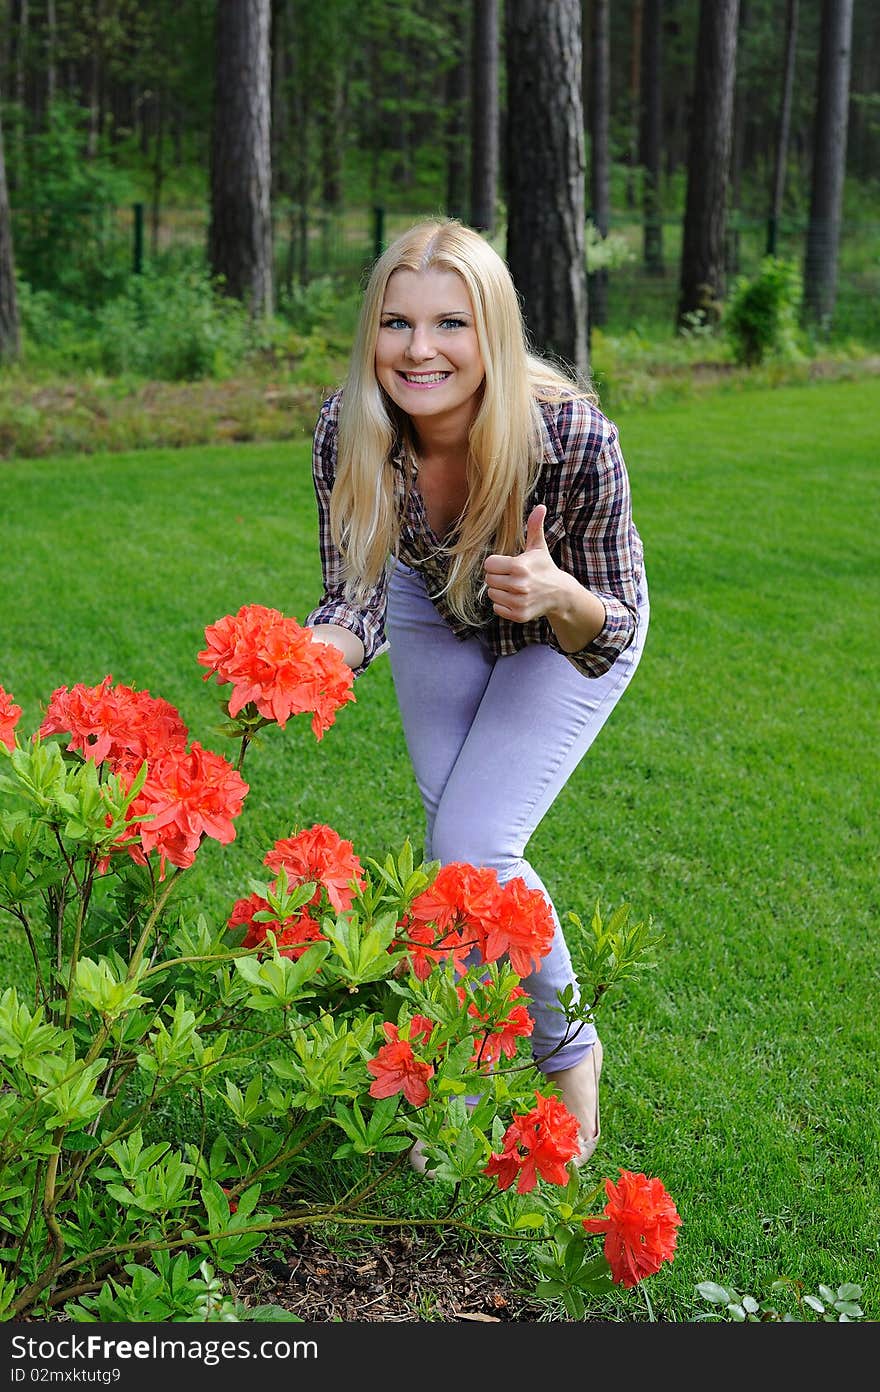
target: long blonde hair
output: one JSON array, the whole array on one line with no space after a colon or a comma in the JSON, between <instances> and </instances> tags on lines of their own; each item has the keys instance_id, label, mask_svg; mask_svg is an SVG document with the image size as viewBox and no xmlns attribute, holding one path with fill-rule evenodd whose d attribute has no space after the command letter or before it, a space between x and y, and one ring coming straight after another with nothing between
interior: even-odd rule
<instances>
[{"instance_id":1,"label":"long blonde hair","mask_svg":"<svg viewBox=\"0 0 880 1392\"><path fill-rule=\"evenodd\" d=\"M523 546L523 510L540 468L542 445L540 402L596 398L588 382L580 382L530 350L517 294L506 264L483 237L457 220L429 220L417 224L398 237L375 262L365 290L340 409L337 472L330 505L331 534L343 557L349 594L360 598L377 582L400 539L391 458L396 443L413 444L410 423L377 383L374 355L388 278L398 269L454 271L464 280L473 306L476 332L485 371L485 388L469 433L467 466L468 502L444 549L450 560L446 596L452 612L470 624L478 621L483 559L490 553L516 554Z\"/></svg>"}]
</instances>

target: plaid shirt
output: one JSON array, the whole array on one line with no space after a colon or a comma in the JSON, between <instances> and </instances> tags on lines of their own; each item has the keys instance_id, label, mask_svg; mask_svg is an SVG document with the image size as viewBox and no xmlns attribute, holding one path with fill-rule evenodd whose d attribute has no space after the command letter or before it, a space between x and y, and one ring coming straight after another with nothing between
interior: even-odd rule
<instances>
[{"instance_id":1,"label":"plaid shirt","mask_svg":"<svg viewBox=\"0 0 880 1392\"><path fill-rule=\"evenodd\" d=\"M542 404L543 442L541 470L524 511L524 523L535 504L546 503L545 539L555 563L604 601L606 621L597 637L579 652L563 653L586 678L602 676L634 639L637 621L637 589L643 566L643 546L631 518L629 481L615 425L586 400ZM442 592L449 568L440 540L432 533L416 482L417 470L402 443L391 456L401 526L397 555L403 563L420 573L432 602L452 631L461 639L477 636L498 656L509 655L534 642L563 652L549 622L543 617L521 624L495 616L488 598L484 598L485 616L478 627L470 626L451 613ZM362 602L346 598L342 560L330 534L329 504L336 471L340 390L323 403L313 438L313 475L318 507L320 548L324 583L323 599L305 620L306 625L335 624L355 632L364 645L365 658L356 675L389 646L384 633L389 568Z\"/></svg>"}]
</instances>

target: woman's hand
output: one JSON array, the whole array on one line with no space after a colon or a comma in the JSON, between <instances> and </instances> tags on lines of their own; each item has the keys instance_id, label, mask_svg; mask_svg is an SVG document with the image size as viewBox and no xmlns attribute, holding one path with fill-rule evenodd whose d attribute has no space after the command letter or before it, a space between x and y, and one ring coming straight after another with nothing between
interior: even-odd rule
<instances>
[{"instance_id":1,"label":"woman's hand","mask_svg":"<svg viewBox=\"0 0 880 1392\"><path fill-rule=\"evenodd\" d=\"M525 549L517 556L490 555L483 564L488 594L496 616L522 625L541 616L548 619L564 651L575 652L586 646L598 635L605 623L605 607L601 600L554 563L544 537L545 504L538 504L528 517Z\"/></svg>"}]
</instances>

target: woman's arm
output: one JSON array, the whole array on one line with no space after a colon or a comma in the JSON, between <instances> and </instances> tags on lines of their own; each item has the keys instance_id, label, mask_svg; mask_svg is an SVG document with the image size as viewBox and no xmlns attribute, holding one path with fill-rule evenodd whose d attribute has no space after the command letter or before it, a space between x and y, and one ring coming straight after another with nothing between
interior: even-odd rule
<instances>
[{"instance_id":1,"label":"woman's arm","mask_svg":"<svg viewBox=\"0 0 880 1392\"><path fill-rule=\"evenodd\" d=\"M525 623L535 618L546 617L563 652L579 652L594 640L605 625L606 609L602 600L554 563L547 546L543 529L547 508L541 503L529 515L525 548L520 555L512 557L494 555L487 557L484 567L489 597L498 616L514 622Z\"/></svg>"},{"instance_id":2,"label":"woman's arm","mask_svg":"<svg viewBox=\"0 0 880 1392\"><path fill-rule=\"evenodd\" d=\"M335 624L316 624L310 630L315 640L332 645L338 648L348 666L354 671L363 665L365 654L364 644L353 631Z\"/></svg>"},{"instance_id":3,"label":"woman's arm","mask_svg":"<svg viewBox=\"0 0 880 1392\"><path fill-rule=\"evenodd\" d=\"M357 677L378 654L387 648L384 627L388 577L383 577L361 601L355 602L347 596L342 557L332 539L330 520L330 505L337 460L338 416L340 398L338 392L322 406L313 439L312 466L318 514L318 535L324 584L321 600L304 621L317 639L336 645Z\"/></svg>"}]
</instances>

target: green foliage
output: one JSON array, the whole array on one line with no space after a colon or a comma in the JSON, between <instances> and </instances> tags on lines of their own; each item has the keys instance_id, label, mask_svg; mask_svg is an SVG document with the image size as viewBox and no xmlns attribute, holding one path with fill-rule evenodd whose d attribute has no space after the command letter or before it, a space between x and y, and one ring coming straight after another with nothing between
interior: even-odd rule
<instances>
[{"instance_id":1,"label":"green foliage","mask_svg":"<svg viewBox=\"0 0 880 1392\"><path fill-rule=\"evenodd\" d=\"M787 1294L795 1310L782 1311L772 1298L759 1299L750 1294L742 1294L732 1287L725 1287L713 1282L702 1282L696 1286L696 1293L713 1308L700 1318L711 1320L724 1320L735 1323L756 1322L791 1322L817 1320L824 1322L852 1322L862 1318L864 1313L859 1302L862 1297L862 1288L857 1284L845 1283L833 1289L821 1284L816 1295L805 1294L798 1282L781 1278L771 1283L770 1292Z\"/></svg>"},{"instance_id":2,"label":"green foliage","mask_svg":"<svg viewBox=\"0 0 880 1392\"><path fill-rule=\"evenodd\" d=\"M130 373L168 380L187 380L221 376L231 371L254 345L248 312L241 303L220 293L205 269L189 268L170 276L148 269L128 280L122 294L106 305L97 322L97 334L103 369L114 376Z\"/></svg>"},{"instance_id":3,"label":"green foliage","mask_svg":"<svg viewBox=\"0 0 880 1392\"><path fill-rule=\"evenodd\" d=\"M276 1306L246 1307L226 1294L210 1263L182 1252L173 1257L168 1252L158 1251L155 1255L153 1268L136 1263L126 1263L120 1280L110 1277L95 1295L84 1295L77 1301L69 1301L65 1312L73 1322L125 1323L278 1321L301 1322L297 1316Z\"/></svg>"},{"instance_id":4,"label":"green foliage","mask_svg":"<svg viewBox=\"0 0 880 1392\"><path fill-rule=\"evenodd\" d=\"M587 269L590 274L601 269L613 270L635 261L636 255L626 238L621 234L611 231L603 238L591 220L587 220L585 227L585 249Z\"/></svg>"},{"instance_id":5,"label":"green foliage","mask_svg":"<svg viewBox=\"0 0 880 1392\"><path fill-rule=\"evenodd\" d=\"M770 356L791 362L801 356L798 344L798 316L802 295L802 283L800 271L793 261L767 255L762 261L757 275L737 278L724 309L723 326L737 362L750 366L760 364Z\"/></svg>"},{"instance_id":6,"label":"green foliage","mask_svg":"<svg viewBox=\"0 0 880 1392\"><path fill-rule=\"evenodd\" d=\"M118 221L118 210L128 206L130 191L128 176L103 154L84 159L86 110L70 101L58 100L48 110L45 128L27 132L27 159L14 169L16 192L14 203L13 235L17 267L24 279L42 290L56 292L75 305L95 306L117 292L130 272L128 235Z\"/></svg>"}]
</instances>

